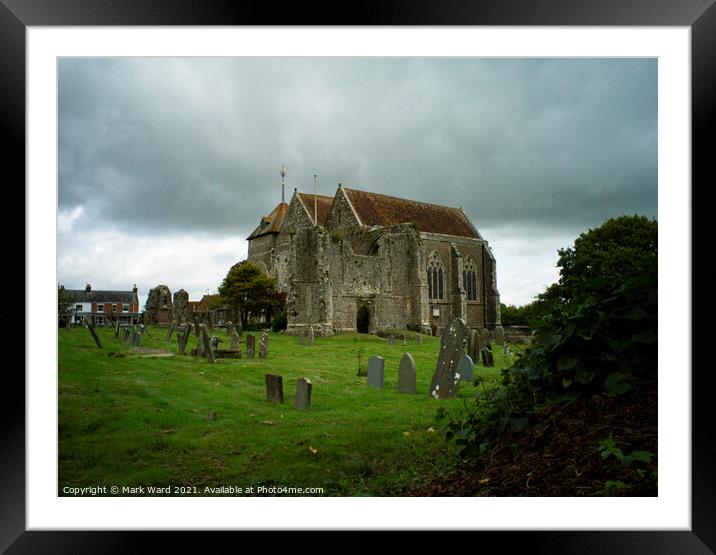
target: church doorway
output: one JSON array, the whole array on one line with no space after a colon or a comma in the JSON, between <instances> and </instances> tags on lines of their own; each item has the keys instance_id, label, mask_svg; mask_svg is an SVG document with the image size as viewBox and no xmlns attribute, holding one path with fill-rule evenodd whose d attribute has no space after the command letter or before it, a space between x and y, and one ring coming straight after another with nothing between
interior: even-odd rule
<instances>
[{"instance_id":1,"label":"church doorway","mask_svg":"<svg viewBox=\"0 0 716 555\"><path fill-rule=\"evenodd\" d=\"M370 323L370 310L365 304L359 307L357 314L356 328L358 333L369 333Z\"/></svg>"}]
</instances>

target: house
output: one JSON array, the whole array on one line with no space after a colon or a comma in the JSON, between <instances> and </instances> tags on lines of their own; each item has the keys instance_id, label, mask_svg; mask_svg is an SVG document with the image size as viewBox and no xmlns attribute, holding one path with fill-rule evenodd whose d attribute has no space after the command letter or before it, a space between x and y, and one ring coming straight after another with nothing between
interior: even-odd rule
<instances>
[{"instance_id":1,"label":"house","mask_svg":"<svg viewBox=\"0 0 716 555\"><path fill-rule=\"evenodd\" d=\"M299 333L300 329L313 326L315 333L330 335L338 331L359 331L375 333L379 329L412 329L439 335L453 317L462 317L469 328L500 328L499 294L496 284L496 261L488 244L461 209L342 187L340 183L334 196L314 195L295 191L289 204L281 203L267 216L263 217L249 237L248 259L277 281L277 289L287 293L287 333Z\"/></svg>"},{"instance_id":2,"label":"house","mask_svg":"<svg viewBox=\"0 0 716 555\"><path fill-rule=\"evenodd\" d=\"M75 324L80 324L86 315L93 320L96 325L102 325L106 322L118 317L120 322L128 324L137 324L139 320L139 302L138 291L136 283L131 291L116 291L92 290L91 285L87 284L84 290L71 290L65 289L68 298L73 302L72 309L72 317Z\"/></svg>"}]
</instances>

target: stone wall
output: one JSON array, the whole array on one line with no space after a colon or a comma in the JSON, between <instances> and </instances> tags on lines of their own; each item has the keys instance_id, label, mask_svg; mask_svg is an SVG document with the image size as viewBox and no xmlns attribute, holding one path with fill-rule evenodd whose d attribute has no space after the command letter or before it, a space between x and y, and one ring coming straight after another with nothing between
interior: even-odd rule
<instances>
[{"instance_id":1,"label":"stone wall","mask_svg":"<svg viewBox=\"0 0 716 555\"><path fill-rule=\"evenodd\" d=\"M166 285L159 285L154 288L149 290L145 307L145 311L144 320L146 324L157 324L159 320L159 309L163 306L168 306L171 310L172 304L172 297L171 292ZM171 320L171 313L169 316Z\"/></svg>"}]
</instances>

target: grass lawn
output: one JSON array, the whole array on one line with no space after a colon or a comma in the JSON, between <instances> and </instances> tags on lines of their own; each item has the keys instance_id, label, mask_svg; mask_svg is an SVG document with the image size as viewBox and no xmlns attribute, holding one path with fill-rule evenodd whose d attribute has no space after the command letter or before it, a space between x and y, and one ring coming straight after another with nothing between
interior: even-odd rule
<instances>
[{"instance_id":1,"label":"grass lawn","mask_svg":"<svg viewBox=\"0 0 716 555\"><path fill-rule=\"evenodd\" d=\"M142 338L142 349L161 349L177 356L161 358L138 357L109 329L96 328L104 347L98 350L87 328L59 329L59 496L65 486L196 486L198 495L212 495L204 487L239 486L324 487L322 495L398 495L404 486L443 472L451 459L433 418L439 405L454 410L473 394L472 384L463 383L458 399L436 401L427 395L439 348L439 338L424 337L424 344L403 346L399 338L391 348L385 339L363 334L339 334L330 338L316 337L314 347L300 346L296 337L270 333L268 361L221 359L211 365L203 358L177 355L176 335L165 341L166 328L152 327ZM371 354L385 357L385 389L367 388L365 377L357 377L357 356L353 350L362 346L364 369ZM397 393L398 360L406 350L415 357L418 395ZM292 406L297 378L308 377L313 383L311 410L299 411ZM267 401L264 376L268 373L282 374L286 402L280 406ZM501 348L494 348L495 368L475 367L475 375L496 379L505 363ZM213 332L222 339L219 348L229 348L224 330ZM192 334L186 352L197 344ZM244 339L241 353L246 356Z\"/></svg>"}]
</instances>

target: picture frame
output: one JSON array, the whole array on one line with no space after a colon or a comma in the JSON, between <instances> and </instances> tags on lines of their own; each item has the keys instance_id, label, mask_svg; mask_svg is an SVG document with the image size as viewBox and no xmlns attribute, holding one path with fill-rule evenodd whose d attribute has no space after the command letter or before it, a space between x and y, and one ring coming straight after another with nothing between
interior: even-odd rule
<instances>
[{"instance_id":1,"label":"picture frame","mask_svg":"<svg viewBox=\"0 0 716 555\"><path fill-rule=\"evenodd\" d=\"M356 6L350 24L398 25L641 26L689 26L692 34L692 253L705 253L708 233L694 224L705 221L708 202L701 198L705 180L708 161L708 122L716 92L713 76L716 72L716 10L712 1L696 2L605 2L601 3L554 1L462 4L458 2L435 4L403 1L377 6ZM0 6L0 51L8 53L0 59L5 86L2 95L2 121L9 140L5 148L16 180L25 182L25 28L34 26L191 25L257 25L269 22L281 24L315 24L311 10L296 6L276 16L271 6L260 7L258 3L243 3L240 7L186 2L154 2L151 9L141 5L67 0L53 2L6 0ZM707 396L710 391L703 372L692 372L692 530L688 532L664 531L615 532L603 531L565 532L555 531L511 533L507 532L484 533L479 541L498 544L502 550L528 544L531 551L559 551L695 552L716 550L716 532L711 524L716 521L716 493L711 470L715 467L712 425L715 410ZM3 525L0 546L10 552L59 552L140 550L149 546L146 532L41 532L25 530L26 509L24 395L7 395L4 410L4 446L0 519ZM706 299L706 312L713 302L705 292L716 276L715 261L692 256L692 298ZM694 352L708 343L708 328L691 322ZM20 372L10 373L6 391L24 391L26 385ZM2 275L8 285L27 280L18 262L15 269ZM171 540L180 541L185 548L203 539L176 534ZM25 206L24 196L16 186L13 199ZM322 12L322 19L328 22L335 13ZM165 534L153 539L166 542ZM19 306L13 313L24 314ZM25 259L25 252L14 260Z\"/></svg>"}]
</instances>

